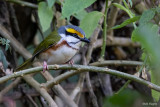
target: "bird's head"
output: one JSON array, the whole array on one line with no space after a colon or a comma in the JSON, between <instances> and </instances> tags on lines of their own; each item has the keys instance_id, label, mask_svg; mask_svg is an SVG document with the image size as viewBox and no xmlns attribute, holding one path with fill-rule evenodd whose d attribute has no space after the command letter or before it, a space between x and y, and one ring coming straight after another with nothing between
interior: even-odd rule
<instances>
[{"instance_id":1,"label":"bird's head","mask_svg":"<svg viewBox=\"0 0 160 107\"><path fill-rule=\"evenodd\" d=\"M71 43L75 43L75 44L82 41L87 43L91 42L85 37L85 32L80 28L77 26L71 25L67 25L65 26L61 26L58 30L59 35L63 38L68 42Z\"/></svg>"}]
</instances>

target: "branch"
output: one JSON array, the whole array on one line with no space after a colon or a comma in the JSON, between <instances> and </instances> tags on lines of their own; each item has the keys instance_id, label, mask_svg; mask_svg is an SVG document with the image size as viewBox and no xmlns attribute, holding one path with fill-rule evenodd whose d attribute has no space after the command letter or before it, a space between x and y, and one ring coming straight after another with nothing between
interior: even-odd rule
<instances>
[{"instance_id":1,"label":"branch","mask_svg":"<svg viewBox=\"0 0 160 107\"><path fill-rule=\"evenodd\" d=\"M40 84L31 77L32 76L27 75L23 77L24 80L38 91L48 103L49 105L49 107L59 107L57 105L52 98L48 92L42 87L40 87Z\"/></svg>"},{"instance_id":2,"label":"branch","mask_svg":"<svg viewBox=\"0 0 160 107\"><path fill-rule=\"evenodd\" d=\"M107 36L109 37L106 42L107 42L106 45L109 46L116 46L131 47L140 47L140 43L135 42L131 41L131 39L130 38L120 37L115 37ZM94 44L94 48L93 46L94 50L96 48L98 48L102 46L102 39L98 39Z\"/></svg>"},{"instance_id":3,"label":"branch","mask_svg":"<svg viewBox=\"0 0 160 107\"><path fill-rule=\"evenodd\" d=\"M18 0L6 0L6 1L14 3L19 4L22 6L25 6L30 7L36 9L39 7L35 4L24 1Z\"/></svg>"},{"instance_id":4,"label":"branch","mask_svg":"<svg viewBox=\"0 0 160 107\"><path fill-rule=\"evenodd\" d=\"M120 77L134 81L145 85L152 89L153 89L160 92L160 86L157 85L145 80L130 74L129 74L115 70L114 70L107 68L91 66L77 65L69 66L71 65L49 65L48 68L50 70L67 70L65 69L72 70L76 70L78 71L73 71L67 72L63 74L60 75L53 80L49 81L46 83L40 86L48 87L47 88L59 83L67 78L68 78L74 75L85 72L89 71L92 72L96 72L108 74L114 75ZM38 72L43 70L43 67L34 67L36 68L32 68L28 69L13 73L13 74L6 76L0 78L0 83L2 83L12 78L18 77L32 73Z\"/></svg>"},{"instance_id":5,"label":"branch","mask_svg":"<svg viewBox=\"0 0 160 107\"><path fill-rule=\"evenodd\" d=\"M100 66L100 67L109 65L122 66L139 66L143 65L143 62L137 61L133 61L119 60L109 60L105 61L100 61L92 63L91 63L88 65L95 66Z\"/></svg>"}]
</instances>

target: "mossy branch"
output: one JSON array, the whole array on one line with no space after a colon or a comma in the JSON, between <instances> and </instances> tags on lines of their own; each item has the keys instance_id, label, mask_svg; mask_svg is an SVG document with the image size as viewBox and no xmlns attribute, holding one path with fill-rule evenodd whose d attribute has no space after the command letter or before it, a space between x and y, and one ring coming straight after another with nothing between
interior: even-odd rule
<instances>
[{"instance_id":1,"label":"mossy branch","mask_svg":"<svg viewBox=\"0 0 160 107\"><path fill-rule=\"evenodd\" d=\"M120 77L134 81L145 85L152 89L153 89L160 92L160 86L157 85L145 80L130 74L125 73L115 70L107 68L101 67L90 66L78 65L72 65L74 66L66 65L49 65L48 68L50 70L72 70L74 71L67 72L63 74L60 75L53 80L46 82L48 83L43 84L43 86L48 87L50 87L54 85L59 83L67 78L68 78L74 75L84 72L88 72L88 71L92 72L96 72L108 74L114 75ZM10 75L5 76L0 78L0 83L2 83L12 78L20 77L20 76L24 77L23 76L28 74L37 72L42 71L43 67L34 67L36 68L32 68L17 72L14 73Z\"/></svg>"}]
</instances>

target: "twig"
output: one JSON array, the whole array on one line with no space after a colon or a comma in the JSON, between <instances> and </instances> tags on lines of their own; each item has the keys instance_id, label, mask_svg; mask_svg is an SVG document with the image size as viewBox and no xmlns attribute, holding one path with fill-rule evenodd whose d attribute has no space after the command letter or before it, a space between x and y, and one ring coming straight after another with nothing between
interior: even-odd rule
<instances>
[{"instance_id":1,"label":"twig","mask_svg":"<svg viewBox=\"0 0 160 107\"><path fill-rule=\"evenodd\" d=\"M111 6L109 15L107 16L109 16L108 19L108 28L110 28L114 26L116 21L117 15L119 10L120 9L114 6ZM108 35L113 36L113 30L109 30L108 33ZM116 2L120 4L122 0L114 0L114 2Z\"/></svg>"},{"instance_id":2,"label":"twig","mask_svg":"<svg viewBox=\"0 0 160 107\"><path fill-rule=\"evenodd\" d=\"M86 79L87 83L86 81L89 92L93 105L93 107L99 107L97 100L97 98L95 94L94 93L93 88L91 84L89 73L86 74Z\"/></svg>"},{"instance_id":3,"label":"twig","mask_svg":"<svg viewBox=\"0 0 160 107\"><path fill-rule=\"evenodd\" d=\"M115 93L118 94L124 90L126 87L127 89L128 84L132 83L131 82L131 80L129 80L119 89L121 90L117 90L119 91Z\"/></svg>"},{"instance_id":4,"label":"twig","mask_svg":"<svg viewBox=\"0 0 160 107\"><path fill-rule=\"evenodd\" d=\"M101 57L100 55L101 58L99 59L104 59L106 46L107 32L106 34L107 30L107 25L106 27L107 22L107 18L108 6L108 0L106 0L106 2L105 6L106 4L105 8L104 19L103 26L104 24L103 31L103 43L101 53Z\"/></svg>"},{"instance_id":5,"label":"twig","mask_svg":"<svg viewBox=\"0 0 160 107\"><path fill-rule=\"evenodd\" d=\"M118 37L111 37L113 38L109 37L111 38L107 39L106 44L108 46L117 46L130 47L140 47L140 43L135 42L131 41L131 39L130 38ZM98 39L94 44L94 49L97 48L101 47L102 45L102 39Z\"/></svg>"},{"instance_id":6,"label":"twig","mask_svg":"<svg viewBox=\"0 0 160 107\"><path fill-rule=\"evenodd\" d=\"M134 61L120 60L108 60L106 61L100 61L92 63L91 63L88 65L95 66L101 66L99 67L111 65L120 66L139 66L143 65L143 62L138 61Z\"/></svg>"},{"instance_id":7,"label":"twig","mask_svg":"<svg viewBox=\"0 0 160 107\"><path fill-rule=\"evenodd\" d=\"M33 103L34 107L38 107L38 106L35 101L34 101L30 95L26 95L31 102Z\"/></svg>"},{"instance_id":8,"label":"twig","mask_svg":"<svg viewBox=\"0 0 160 107\"><path fill-rule=\"evenodd\" d=\"M18 0L6 0L6 1L14 3L19 4L22 6L25 6L30 7L36 9L39 7L35 4L24 1Z\"/></svg>"},{"instance_id":9,"label":"twig","mask_svg":"<svg viewBox=\"0 0 160 107\"><path fill-rule=\"evenodd\" d=\"M14 88L21 80L20 76L19 78L18 78L9 85L2 90L0 92L0 103L2 101L2 97L10 90Z\"/></svg>"},{"instance_id":10,"label":"twig","mask_svg":"<svg viewBox=\"0 0 160 107\"><path fill-rule=\"evenodd\" d=\"M17 17L15 13L15 8L14 10L13 4L9 4L8 8L9 6L9 11L11 19L11 22L10 22L12 25L13 30L15 30L15 33L16 37L20 37L21 43L22 41L22 39L20 30L19 25L17 19Z\"/></svg>"},{"instance_id":11,"label":"twig","mask_svg":"<svg viewBox=\"0 0 160 107\"><path fill-rule=\"evenodd\" d=\"M147 86L148 86L148 87L160 92L160 86L157 85L145 80L130 74L125 73L115 70L114 70L107 68L91 66L77 65L69 66L71 65L48 65L48 69L51 70L76 70L78 71L73 71L67 72L65 73L60 75L54 79L54 82L53 80L49 81L46 83L40 86L44 87L43 86L47 87L51 87L56 84L57 84L62 81L65 80L65 79L77 74L84 72L90 71L91 72L96 72L109 74L121 77L127 79L143 84ZM43 69L42 65L41 67L37 67L28 69L13 73L13 74L5 76L0 78L0 83L2 83L12 78L18 77L24 75L32 73L35 73L43 70Z\"/></svg>"},{"instance_id":12,"label":"twig","mask_svg":"<svg viewBox=\"0 0 160 107\"><path fill-rule=\"evenodd\" d=\"M38 91L48 103L49 105L49 107L58 107L52 98L46 90L42 87L39 86L41 85L30 76L27 75L23 77L23 79Z\"/></svg>"}]
</instances>

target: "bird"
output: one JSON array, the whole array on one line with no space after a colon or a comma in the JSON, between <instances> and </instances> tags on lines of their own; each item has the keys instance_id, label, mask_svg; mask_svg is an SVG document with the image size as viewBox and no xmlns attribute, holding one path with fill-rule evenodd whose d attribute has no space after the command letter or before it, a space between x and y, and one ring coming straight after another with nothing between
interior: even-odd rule
<instances>
[{"instance_id":1,"label":"bird","mask_svg":"<svg viewBox=\"0 0 160 107\"><path fill-rule=\"evenodd\" d=\"M38 60L38 61L43 62L43 71L44 73L47 68L48 70L48 68L47 64L51 64L49 65L56 64L64 64L70 62L72 62L72 57L79 51L81 43L83 42L90 43L90 40L86 38L85 32L79 27L74 25L67 25L65 26L61 26L59 29L52 32L36 47L33 53L32 57L27 60L22 64L16 68L16 72L17 71L23 70L29 67L34 62Z\"/></svg>"}]
</instances>

